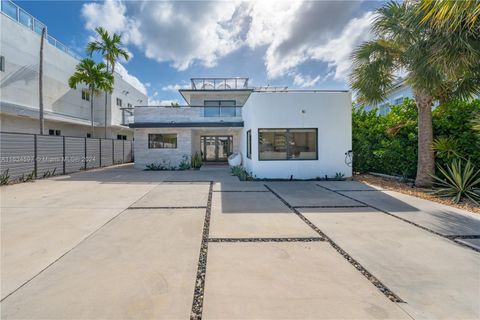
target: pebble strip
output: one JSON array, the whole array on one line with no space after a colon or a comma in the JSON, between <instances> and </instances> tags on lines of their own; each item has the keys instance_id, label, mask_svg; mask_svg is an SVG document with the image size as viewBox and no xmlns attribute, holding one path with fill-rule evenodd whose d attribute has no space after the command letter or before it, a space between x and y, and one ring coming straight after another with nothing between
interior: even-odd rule
<instances>
[{"instance_id":1,"label":"pebble strip","mask_svg":"<svg viewBox=\"0 0 480 320\"><path fill-rule=\"evenodd\" d=\"M449 238L456 239L480 239L480 235L456 235L452 236L448 236Z\"/></svg>"},{"instance_id":2,"label":"pebble strip","mask_svg":"<svg viewBox=\"0 0 480 320\"><path fill-rule=\"evenodd\" d=\"M295 206L292 208L300 209L317 208L362 208L367 207L369 206L363 205L352 205L334 206L329 206L325 205L327 206Z\"/></svg>"},{"instance_id":3,"label":"pebble strip","mask_svg":"<svg viewBox=\"0 0 480 320\"><path fill-rule=\"evenodd\" d=\"M230 243L235 242L309 242L324 241L324 239L319 237L305 237L303 238L211 238L207 241L211 242L215 242L219 243L226 242Z\"/></svg>"},{"instance_id":4,"label":"pebble strip","mask_svg":"<svg viewBox=\"0 0 480 320\"><path fill-rule=\"evenodd\" d=\"M207 256L208 248L209 232L211 212L212 200L213 187L213 183L211 180L210 183L208 198L205 215L205 219L203 229L202 239L197 270L193 299L192 308L191 312L190 319L201 319L202 317L204 294L205 279L206 273Z\"/></svg>"},{"instance_id":5,"label":"pebble strip","mask_svg":"<svg viewBox=\"0 0 480 320\"><path fill-rule=\"evenodd\" d=\"M404 303L404 301L394 293L360 264L330 238L317 227L309 220L304 216L294 207L293 207L286 201L277 193L272 189L266 185L264 186L268 189L280 200L308 225L330 244L335 250L339 253L351 264L359 271L378 289L388 298L393 302L400 303Z\"/></svg>"},{"instance_id":6,"label":"pebble strip","mask_svg":"<svg viewBox=\"0 0 480 320\"><path fill-rule=\"evenodd\" d=\"M480 252L480 249L474 247L462 242L455 241L456 238L460 238L462 236L452 236L444 235L440 233L426 227L422 226L418 224L401 217L395 215L387 211L377 207L370 205L367 203L341 193L335 190L326 187L321 185L315 184L318 186L325 189L345 197L363 204L385 214L410 224L416 227L436 235L450 240L462 246L470 249L477 252Z\"/></svg>"}]
</instances>

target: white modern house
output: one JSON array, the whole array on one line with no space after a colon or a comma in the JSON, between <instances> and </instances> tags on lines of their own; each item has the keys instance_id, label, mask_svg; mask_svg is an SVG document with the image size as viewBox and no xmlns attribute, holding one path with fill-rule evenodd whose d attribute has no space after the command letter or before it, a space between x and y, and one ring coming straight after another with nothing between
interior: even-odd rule
<instances>
[{"instance_id":1,"label":"white modern house","mask_svg":"<svg viewBox=\"0 0 480 320\"><path fill-rule=\"evenodd\" d=\"M134 148L136 168L144 169L148 164L163 163L173 166L178 165L184 156L192 157L196 153L202 156L204 163L226 162L229 155L234 151L242 154L242 166L250 173L258 178L301 179L311 179L319 177L332 177L339 172L350 178L353 171L346 160L346 154L351 148L351 94L346 91L331 91L315 90L305 91L282 88L252 88L248 86L248 78L193 78L191 82L191 88L179 90L188 105L176 107L154 106L135 106L134 121L129 127L134 128L135 143Z\"/></svg>"},{"instance_id":2,"label":"white modern house","mask_svg":"<svg viewBox=\"0 0 480 320\"><path fill-rule=\"evenodd\" d=\"M0 98L1 132L39 133L39 57L41 34L42 28L46 26L12 2L8 1L1 1L0 24L1 28L0 63ZM44 74L43 78L44 104L44 117L45 121L44 134L83 137L90 137L90 96L86 88L71 89L68 85L68 79L74 72L79 59L76 54L47 33L44 48ZM134 131L128 127L128 122L133 118L133 105L147 104L147 96L123 79L121 74L115 73L115 88L113 93L108 95L107 118L107 138L132 140ZM105 111L104 93L94 98L94 113L95 137L104 137Z\"/></svg>"}]
</instances>

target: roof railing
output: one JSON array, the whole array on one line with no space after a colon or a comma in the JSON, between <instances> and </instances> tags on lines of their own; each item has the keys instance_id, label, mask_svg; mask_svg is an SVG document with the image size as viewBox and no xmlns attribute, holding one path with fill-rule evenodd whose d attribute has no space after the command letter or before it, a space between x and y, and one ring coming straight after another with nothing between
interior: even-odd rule
<instances>
[{"instance_id":1,"label":"roof railing","mask_svg":"<svg viewBox=\"0 0 480 320\"><path fill-rule=\"evenodd\" d=\"M191 89L194 90L237 90L248 89L248 82L249 78L233 77L229 78L191 78Z\"/></svg>"},{"instance_id":2,"label":"roof railing","mask_svg":"<svg viewBox=\"0 0 480 320\"><path fill-rule=\"evenodd\" d=\"M36 33L41 36L43 27L48 31L47 26L10 0L0 0L0 10L3 14L19 23L28 28ZM70 55L76 59L80 60L81 58L78 54L59 41L52 37L46 31L45 37L50 44L60 50Z\"/></svg>"}]
</instances>

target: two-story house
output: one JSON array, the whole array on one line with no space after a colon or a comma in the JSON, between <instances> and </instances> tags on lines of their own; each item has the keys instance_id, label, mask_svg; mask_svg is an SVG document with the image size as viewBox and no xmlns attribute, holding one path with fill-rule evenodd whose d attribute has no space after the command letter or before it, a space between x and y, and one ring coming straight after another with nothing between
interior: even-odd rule
<instances>
[{"instance_id":1,"label":"two-story house","mask_svg":"<svg viewBox=\"0 0 480 320\"><path fill-rule=\"evenodd\" d=\"M174 166L178 165L184 156L192 157L196 153L200 154L206 163L225 162L232 152L239 152L242 156L242 165L246 170L259 178L308 179L327 176L332 178L337 172L349 177L353 173L346 155L351 148L351 94L346 91L308 90L289 90L285 88L253 88L248 86L248 78L193 78L191 82L191 88L178 90L186 102L187 106L136 106L134 120L129 127L134 128L135 144L135 167L143 169L150 163L165 163Z\"/></svg>"},{"instance_id":2,"label":"two-story house","mask_svg":"<svg viewBox=\"0 0 480 320\"><path fill-rule=\"evenodd\" d=\"M39 133L39 59L41 32L45 25L13 2L7 0L0 3L0 24L1 28L0 47L0 108L1 132ZM74 52L51 36L47 31L44 41L43 60L43 78L44 134L83 137L89 137L91 133L90 99L94 98L94 114L95 138L103 138L105 122L105 97L103 93L92 97L85 86L80 86L76 89L70 89L68 81L80 59ZM128 126L128 121L132 119L134 105L147 103L147 95L128 83L120 74L115 73L114 91L108 95L107 114L107 138L132 140L133 132Z\"/></svg>"}]
</instances>

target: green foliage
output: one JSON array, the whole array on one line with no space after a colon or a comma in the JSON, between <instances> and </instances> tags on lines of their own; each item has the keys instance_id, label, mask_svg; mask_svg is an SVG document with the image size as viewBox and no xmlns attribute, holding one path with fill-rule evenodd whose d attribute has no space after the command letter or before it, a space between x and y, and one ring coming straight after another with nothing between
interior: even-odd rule
<instances>
[{"instance_id":1,"label":"green foliage","mask_svg":"<svg viewBox=\"0 0 480 320\"><path fill-rule=\"evenodd\" d=\"M7 185L10 181L9 169L6 169L5 171L0 174L0 185Z\"/></svg>"},{"instance_id":2,"label":"green foliage","mask_svg":"<svg viewBox=\"0 0 480 320\"><path fill-rule=\"evenodd\" d=\"M417 168L417 110L413 100L405 99L402 105L396 106L391 106L391 112L384 116L378 115L375 109L370 111L354 108L352 120L353 164L354 171L361 172L375 172L412 178L415 176ZM469 102L454 101L438 107L433 111L434 143L434 148L437 153L437 163L444 165L456 157L462 157L470 160L474 163L480 163L480 149L479 140L473 127L471 120L480 110L480 99Z\"/></svg>"},{"instance_id":3,"label":"green foliage","mask_svg":"<svg viewBox=\"0 0 480 320\"><path fill-rule=\"evenodd\" d=\"M188 155L185 155L183 156L178 168L180 169L178 170L189 170L191 167L191 163L189 159Z\"/></svg>"},{"instance_id":4,"label":"green foliage","mask_svg":"<svg viewBox=\"0 0 480 320\"><path fill-rule=\"evenodd\" d=\"M79 84L84 84L89 88L91 92L96 93L100 91L105 91L111 93L113 90L113 84L114 78L112 74L108 72L104 63L96 63L92 60L88 58L83 59L77 64L75 73L70 77L68 82L70 87L75 90ZM93 99L92 95L90 98Z\"/></svg>"},{"instance_id":5,"label":"green foliage","mask_svg":"<svg viewBox=\"0 0 480 320\"><path fill-rule=\"evenodd\" d=\"M241 166L235 166L231 167L231 174L238 177L240 181L249 181L254 180L254 177L250 174Z\"/></svg>"},{"instance_id":6,"label":"green foliage","mask_svg":"<svg viewBox=\"0 0 480 320\"><path fill-rule=\"evenodd\" d=\"M34 170L29 174L23 174L18 178L18 182L24 182L33 181L35 178L35 170Z\"/></svg>"},{"instance_id":7,"label":"green foliage","mask_svg":"<svg viewBox=\"0 0 480 320\"><path fill-rule=\"evenodd\" d=\"M48 170L43 173L42 178L48 178L54 176L56 171L56 167L53 171Z\"/></svg>"},{"instance_id":8,"label":"green foliage","mask_svg":"<svg viewBox=\"0 0 480 320\"><path fill-rule=\"evenodd\" d=\"M191 164L192 168L196 169L196 170L200 169L203 164L201 156L200 156L197 151L193 157L192 156Z\"/></svg>"},{"instance_id":9,"label":"green foliage","mask_svg":"<svg viewBox=\"0 0 480 320\"><path fill-rule=\"evenodd\" d=\"M332 179L335 181L341 181L345 180L344 176L345 176L342 172L338 172L334 175L336 176Z\"/></svg>"},{"instance_id":10,"label":"green foliage","mask_svg":"<svg viewBox=\"0 0 480 320\"><path fill-rule=\"evenodd\" d=\"M146 169L143 171L175 171L176 169L176 167L175 166L171 166L169 162L169 164L167 164L164 162L162 163L154 163L148 164L146 165Z\"/></svg>"},{"instance_id":11,"label":"green foliage","mask_svg":"<svg viewBox=\"0 0 480 320\"><path fill-rule=\"evenodd\" d=\"M436 190L431 193L443 197L451 198L455 203L459 203L462 198L466 197L478 205L480 200L480 169L475 168L471 161L466 161L465 165L463 160L459 159L454 159L451 163L444 168L440 164L438 168L442 176L433 176L436 181Z\"/></svg>"}]
</instances>

